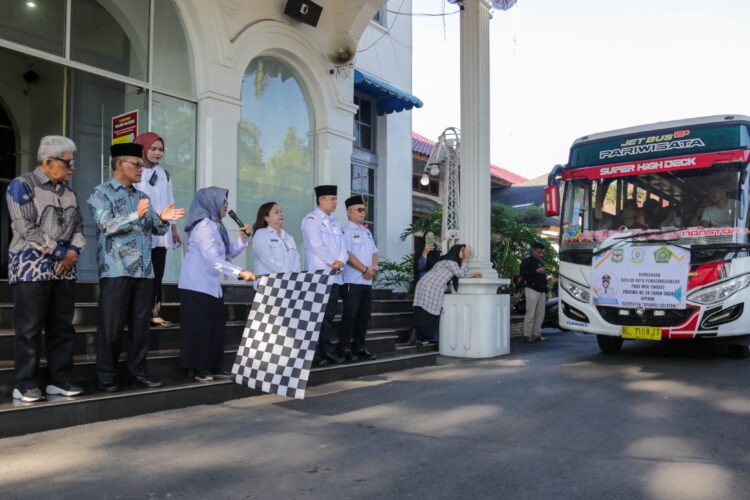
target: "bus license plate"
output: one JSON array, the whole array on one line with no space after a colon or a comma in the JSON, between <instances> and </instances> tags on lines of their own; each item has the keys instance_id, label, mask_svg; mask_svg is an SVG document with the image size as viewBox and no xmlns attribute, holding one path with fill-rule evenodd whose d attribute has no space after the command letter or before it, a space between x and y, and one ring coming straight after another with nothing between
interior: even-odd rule
<instances>
[{"instance_id":1,"label":"bus license plate","mask_svg":"<svg viewBox=\"0 0 750 500\"><path fill-rule=\"evenodd\" d=\"M622 326L622 338L627 339L656 340L662 340L662 329L658 327L628 326Z\"/></svg>"}]
</instances>

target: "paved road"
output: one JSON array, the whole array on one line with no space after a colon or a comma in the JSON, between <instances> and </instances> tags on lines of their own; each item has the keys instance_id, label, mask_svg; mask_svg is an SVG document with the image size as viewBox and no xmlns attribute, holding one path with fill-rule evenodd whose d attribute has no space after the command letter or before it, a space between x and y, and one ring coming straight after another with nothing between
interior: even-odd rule
<instances>
[{"instance_id":1,"label":"paved road","mask_svg":"<svg viewBox=\"0 0 750 500\"><path fill-rule=\"evenodd\" d=\"M627 344L619 356L600 355L593 337L556 332L548 344L513 343L513 355L484 361L441 360L441 365L313 388L304 402L269 396L250 398L215 406L194 407L22 437L0 440L0 498L13 498L317 498L420 498L441 499L472 498L741 499L750 497L750 393L750 361L730 359L718 351L705 352L693 346L669 350L650 343Z\"/></svg>"}]
</instances>

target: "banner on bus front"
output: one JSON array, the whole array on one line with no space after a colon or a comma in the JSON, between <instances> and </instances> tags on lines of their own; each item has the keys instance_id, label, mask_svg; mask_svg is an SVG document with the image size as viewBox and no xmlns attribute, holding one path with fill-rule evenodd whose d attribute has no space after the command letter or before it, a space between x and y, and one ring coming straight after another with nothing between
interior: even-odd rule
<instances>
[{"instance_id":1,"label":"banner on bus front","mask_svg":"<svg viewBox=\"0 0 750 500\"><path fill-rule=\"evenodd\" d=\"M673 245L649 245L623 244L610 247L601 252L595 252L592 264L591 286L593 302L597 305L625 308L663 309L684 309L690 265L690 249Z\"/></svg>"}]
</instances>

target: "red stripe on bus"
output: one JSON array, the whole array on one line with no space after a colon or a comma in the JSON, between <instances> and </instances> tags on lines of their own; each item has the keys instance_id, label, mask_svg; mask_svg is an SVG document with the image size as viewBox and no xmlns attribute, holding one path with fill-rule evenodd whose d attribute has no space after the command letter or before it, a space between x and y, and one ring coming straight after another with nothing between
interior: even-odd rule
<instances>
[{"instance_id":1,"label":"red stripe on bus","mask_svg":"<svg viewBox=\"0 0 750 500\"><path fill-rule=\"evenodd\" d=\"M647 159L622 163L566 170L562 174L562 180L582 179L582 178L591 180L630 176L634 175L704 168L709 167L717 163L746 162L750 161L750 150L744 149L738 149L728 151L662 158Z\"/></svg>"}]
</instances>

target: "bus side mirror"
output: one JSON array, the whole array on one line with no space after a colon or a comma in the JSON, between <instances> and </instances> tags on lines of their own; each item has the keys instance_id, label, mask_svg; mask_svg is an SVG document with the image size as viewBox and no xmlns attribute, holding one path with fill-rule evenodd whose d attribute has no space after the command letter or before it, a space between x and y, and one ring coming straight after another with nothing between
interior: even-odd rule
<instances>
[{"instance_id":1,"label":"bus side mirror","mask_svg":"<svg viewBox=\"0 0 750 500\"><path fill-rule=\"evenodd\" d=\"M556 185L552 186L544 187L544 202L545 216L548 217L558 216L560 212L559 201L559 187Z\"/></svg>"}]
</instances>

